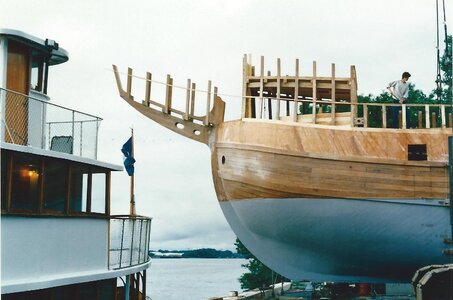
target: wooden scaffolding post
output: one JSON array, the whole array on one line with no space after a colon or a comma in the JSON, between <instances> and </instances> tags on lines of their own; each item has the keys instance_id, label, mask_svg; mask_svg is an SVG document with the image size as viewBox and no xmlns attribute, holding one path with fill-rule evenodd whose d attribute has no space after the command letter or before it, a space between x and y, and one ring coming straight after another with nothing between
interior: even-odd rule
<instances>
[{"instance_id":1,"label":"wooden scaffolding post","mask_svg":"<svg viewBox=\"0 0 453 300\"><path fill-rule=\"evenodd\" d=\"M356 70L354 65L352 65L350 69L351 91L350 89L351 99L351 127L355 127L355 120L357 117L357 91L358 87L357 83Z\"/></svg>"},{"instance_id":2,"label":"wooden scaffolding post","mask_svg":"<svg viewBox=\"0 0 453 300\"><path fill-rule=\"evenodd\" d=\"M312 123L315 124L316 124L316 110L317 95L316 72L316 61L313 61L313 68L312 87Z\"/></svg>"},{"instance_id":3,"label":"wooden scaffolding post","mask_svg":"<svg viewBox=\"0 0 453 300\"><path fill-rule=\"evenodd\" d=\"M190 109L191 87L191 79L187 79L186 96L186 102L184 116L184 120L189 120Z\"/></svg>"},{"instance_id":4,"label":"wooden scaffolding post","mask_svg":"<svg viewBox=\"0 0 453 300\"><path fill-rule=\"evenodd\" d=\"M143 104L149 107L150 106L151 88L152 78L152 74L149 72L147 72L146 75L146 81L145 96L145 100Z\"/></svg>"},{"instance_id":5,"label":"wooden scaffolding post","mask_svg":"<svg viewBox=\"0 0 453 300\"><path fill-rule=\"evenodd\" d=\"M163 111L164 113L169 114L171 109L172 103L172 79L170 75L168 74L167 73L166 84L166 88L165 105Z\"/></svg>"},{"instance_id":6,"label":"wooden scaffolding post","mask_svg":"<svg viewBox=\"0 0 453 300\"><path fill-rule=\"evenodd\" d=\"M247 105L249 100L247 98L247 89L248 73L248 69L247 56L248 55L244 54L243 59L243 73L242 92L242 116L240 117L245 118L248 116L248 112L247 109L248 105Z\"/></svg>"},{"instance_id":7,"label":"wooden scaffolding post","mask_svg":"<svg viewBox=\"0 0 453 300\"><path fill-rule=\"evenodd\" d=\"M205 115L204 125L209 125L209 117L211 101L211 80L208 80L207 98L206 111L206 117Z\"/></svg>"},{"instance_id":8,"label":"wooden scaffolding post","mask_svg":"<svg viewBox=\"0 0 453 300\"><path fill-rule=\"evenodd\" d=\"M279 120L280 120L280 103L281 85L281 65L280 58L277 58L277 91L276 96L277 100L276 115L276 119Z\"/></svg>"},{"instance_id":9,"label":"wooden scaffolding post","mask_svg":"<svg viewBox=\"0 0 453 300\"><path fill-rule=\"evenodd\" d=\"M293 117L293 121L296 122L298 121L298 104L299 86L299 59L296 59L295 64L295 79L294 96L294 100Z\"/></svg>"},{"instance_id":10,"label":"wooden scaffolding post","mask_svg":"<svg viewBox=\"0 0 453 300\"><path fill-rule=\"evenodd\" d=\"M260 63L260 109L259 118L262 119L263 117L263 112L264 100L263 96L264 84L264 56L261 56Z\"/></svg>"},{"instance_id":11,"label":"wooden scaffolding post","mask_svg":"<svg viewBox=\"0 0 453 300\"><path fill-rule=\"evenodd\" d=\"M190 111L189 118L192 119L193 119L195 106L195 97L196 87L196 83L192 83L191 92Z\"/></svg>"},{"instance_id":12,"label":"wooden scaffolding post","mask_svg":"<svg viewBox=\"0 0 453 300\"><path fill-rule=\"evenodd\" d=\"M131 98L132 80L133 72L132 68L128 68L127 85L127 94L128 98Z\"/></svg>"},{"instance_id":13,"label":"wooden scaffolding post","mask_svg":"<svg viewBox=\"0 0 453 300\"><path fill-rule=\"evenodd\" d=\"M331 70L331 77L332 75L331 84L331 98L332 102L331 107L331 120L330 124L333 125L337 124L336 123L336 103L335 105L336 99L336 89L335 78L336 74L335 69L335 65L336 64L332 63Z\"/></svg>"}]
</instances>

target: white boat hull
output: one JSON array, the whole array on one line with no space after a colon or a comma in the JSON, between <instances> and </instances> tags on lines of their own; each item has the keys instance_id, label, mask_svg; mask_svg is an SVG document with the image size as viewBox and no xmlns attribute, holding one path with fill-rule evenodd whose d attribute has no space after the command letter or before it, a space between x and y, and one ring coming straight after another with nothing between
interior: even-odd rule
<instances>
[{"instance_id":1,"label":"white boat hull","mask_svg":"<svg viewBox=\"0 0 453 300\"><path fill-rule=\"evenodd\" d=\"M330 281L339 282L366 282L370 283L387 282L409 282L416 269L427 265L449 263L451 258L441 252L449 246L444 243L444 238L450 235L449 209L444 200L375 200L290 198L292 199L260 199L219 202L225 216L237 236L254 255L267 266L286 277L295 280Z\"/></svg>"}]
</instances>

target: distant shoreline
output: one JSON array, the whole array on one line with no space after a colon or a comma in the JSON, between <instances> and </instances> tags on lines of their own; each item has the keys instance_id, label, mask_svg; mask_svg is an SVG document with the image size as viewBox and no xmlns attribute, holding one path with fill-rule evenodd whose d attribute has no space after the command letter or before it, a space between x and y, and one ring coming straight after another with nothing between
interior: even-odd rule
<instances>
[{"instance_id":1,"label":"distant shoreline","mask_svg":"<svg viewBox=\"0 0 453 300\"><path fill-rule=\"evenodd\" d=\"M203 249L187 250L161 250L163 249L155 250L150 250L148 254L152 258L160 258L164 259L173 258L178 258L182 259L187 258L198 258L227 259L244 258L244 256L238 253L233 252L229 250L218 250L210 248L201 248Z\"/></svg>"}]
</instances>

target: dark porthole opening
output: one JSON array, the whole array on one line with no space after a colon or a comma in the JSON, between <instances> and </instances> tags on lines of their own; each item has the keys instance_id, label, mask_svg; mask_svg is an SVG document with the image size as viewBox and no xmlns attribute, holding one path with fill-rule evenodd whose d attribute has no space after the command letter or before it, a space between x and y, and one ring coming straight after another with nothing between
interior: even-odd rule
<instances>
[{"instance_id":1,"label":"dark porthole opening","mask_svg":"<svg viewBox=\"0 0 453 300\"><path fill-rule=\"evenodd\" d=\"M427 160L427 149L426 144L411 144L413 145L408 145L408 160L417 161L422 161Z\"/></svg>"},{"instance_id":2,"label":"dark porthole opening","mask_svg":"<svg viewBox=\"0 0 453 300\"><path fill-rule=\"evenodd\" d=\"M226 159L225 156L221 156L223 157L221 158L222 164L225 164Z\"/></svg>"}]
</instances>

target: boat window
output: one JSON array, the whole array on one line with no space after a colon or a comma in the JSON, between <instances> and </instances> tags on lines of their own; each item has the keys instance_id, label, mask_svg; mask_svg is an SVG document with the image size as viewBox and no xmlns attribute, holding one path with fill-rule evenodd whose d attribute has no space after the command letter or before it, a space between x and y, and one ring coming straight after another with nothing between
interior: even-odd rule
<instances>
[{"instance_id":1,"label":"boat window","mask_svg":"<svg viewBox=\"0 0 453 300\"><path fill-rule=\"evenodd\" d=\"M27 155L20 153L15 153L13 157L13 162L11 192L11 209L28 210L37 210L38 206L39 188L41 177L41 161L39 157Z\"/></svg>"},{"instance_id":2,"label":"boat window","mask_svg":"<svg viewBox=\"0 0 453 300\"><path fill-rule=\"evenodd\" d=\"M413 145L408 145L408 160L412 160L419 161L427 160L427 149L426 144L411 144Z\"/></svg>"},{"instance_id":3,"label":"boat window","mask_svg":"<svg viewBox=\"0 0 453 300\"><path fill-rule=\"evenodd\" d=\"M52 159L48 159L45 162L43 182L44 180L44 199L43 208L57 211L64 212L65 210L67 194L67 179L68 167L66 162L61 160Z\"/></svg>"},{"instance_id":4,"label":"boat window","mask_svg":"<svg viewBox=\"0 0 453 300\"><path fill-rule=\"evenodd\" d=\"M106 174L104 173L93 173L92 176L92 184L91 207L91 212L100 213L105 213L106 188Z\"/></svg>"},{"instance_id":5,"label":"boat window","mask_svg":"<svg viewBox=\"0 0 453 300\"><path fill-rule=\"evenodd\" d=\"M45 73L46 71L46 63L45 58L42 53L43 52L33 51L32 55L31 72L30 84L30 88L36 91L45 93L44 88L45 84L44 83L46 79Z\"/></svg>"},{"instance_id":6,"label":"boat window","mask_svg":"<svg viewBox=\"0 0 453 300\"><path fill-rule=\"evenodd\" d=\"M89 171L89 167L84 165L76 164L71 166L71 178L70 201L70 210L74 212L86 212L87 210L88 181Z\"/></svg>"}]
</instances>

